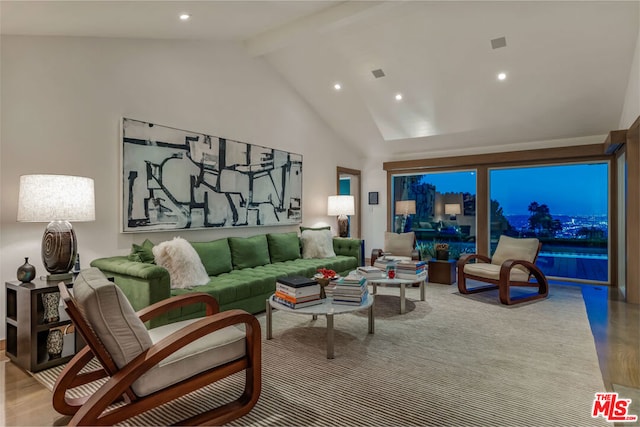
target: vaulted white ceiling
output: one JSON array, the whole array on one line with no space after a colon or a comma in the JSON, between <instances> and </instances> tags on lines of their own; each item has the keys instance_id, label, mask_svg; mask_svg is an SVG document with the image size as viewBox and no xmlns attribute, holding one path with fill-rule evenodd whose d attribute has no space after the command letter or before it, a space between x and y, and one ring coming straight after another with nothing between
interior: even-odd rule
<instances>
[{"instance_id":1,"label":"vaulted white ceiling","mask_svg":"<svg viewBox=\"0 0 640 427\"><path fill-rule=\"evenodd\" d=\"M600 136L617 127L620 118L639 29L639 1L495 1L393 1L389 2L271 1L1 1L0 6L0 34L8 34L222 40L242 42L249 54L264 57L340 136L364 153L389 158L409 158L423 155L509 149L532 142L594 136L594 142L602 142ZM506 37L506 47L492 49L491 39ZM192 14L190 22L181 22L175 17L182 11ZM386 77L375 78L371 71L382 68ZM508 74L504 82L496 79L499 72ZM343 86L339 92L332 87L337 81ZM394 98L397 93L404 95L400 102Z\"/></svg>"}]
</instances>

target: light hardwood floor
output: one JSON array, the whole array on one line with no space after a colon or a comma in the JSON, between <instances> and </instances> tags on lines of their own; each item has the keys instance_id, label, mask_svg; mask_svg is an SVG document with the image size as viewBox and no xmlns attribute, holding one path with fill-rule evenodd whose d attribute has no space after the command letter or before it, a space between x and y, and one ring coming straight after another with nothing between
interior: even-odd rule
<instances>
[{"instance_id":1,"label":"light hardwood floor","mask_svg":"<svg viewBox=\"0 0 640 427\"><path fill-rule=\"evenodd\" d=\"M616 290L601 286L583 286L583 292L605 386L608 391L613 391L612 383L640 389L640 305L627 304L619 300ZM2 351L0 355L0 424L10 426L43 426L66 425L70 418L56 414L51 405L51 393L27 373L16 366L7 359Z\"/></svg>"},{"instance_id":2,"label":"light hardwood floor","mask_svg":"<svg viewBox=\"0 0 640 427\"><path fill-rule=\"evenodd\" d=\"M628 304L620 300L617 289L600 286L586 286L582 287L588 315L595 343L604 383L608 391L613 391L612 384L617 384L633 388L640 389L640 305L634 304Z\"/></svg>"}]
</instances>

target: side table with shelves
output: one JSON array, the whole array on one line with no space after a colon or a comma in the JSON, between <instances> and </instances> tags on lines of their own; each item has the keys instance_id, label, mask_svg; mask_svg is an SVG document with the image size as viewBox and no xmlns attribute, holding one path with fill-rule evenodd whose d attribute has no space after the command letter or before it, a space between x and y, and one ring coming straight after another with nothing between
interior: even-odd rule
<instances>
[{"instance_id":1,"label":"side table with shelves","mask_svg":"<svg viewBox=\"0 0 640 427\"><path fill-rule=\"evenodd\" d=\"M63 307L59 307L59 320L52 322L46 323L44 319L44 307L42 299L43 294L58 292L57 282L48 282L39 278L29 283L23 283L15 281L5 283L6 287L6 354L14 363L27 370L35 372L68 362L73 356L84 344L80 338L76 339L76 334L72 332L63 335L64 341L61 356L52 358L47 351L47 337L52 329L65 329L72 323ZM72 280L64 283L69 287L73 286Z\"/></svg>"}]
</instances>

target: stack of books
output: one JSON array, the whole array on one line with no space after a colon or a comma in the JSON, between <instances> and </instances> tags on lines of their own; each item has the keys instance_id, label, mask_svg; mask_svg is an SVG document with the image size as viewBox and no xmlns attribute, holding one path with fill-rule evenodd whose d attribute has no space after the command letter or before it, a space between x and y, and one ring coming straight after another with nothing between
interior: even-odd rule
<instances>
[{"instance_id":1,"label":"stack of books","mask_svg":"<svg viewBox=\"0 0 640 427\"><path fill-rule=\"evenodd\" d=\"M427 274L426 265L425 261L416 261L412 260L410 261L401 261L396 264L396 277L400 279L417 280L424 280Z\"/></svg>"},{"instance_id":2,"label":"stack of books","mask_svg":"<svg viewBox=\"0 0 640 427\"><path fill-rule=\"evenodd\" d=\"M376 259L373 266L374 267L381 270L386 273L388 270L396 266L397 262L397 261L393 260L382 257Z\"/></svg>"},{"instance_id":3,"label":"stack of books","mask_svg":"<svg viewBox=\"0 0 640 427\"><path fill-rule=\"evenodd\" d=\"M362 266L357 268L357 273L367 279L371 279L384 278L385 274L384 271L378 268L370 266Z\"/></svg>"},{"instance_id":4,"label":"stack of books","mask_svg":"<svg viewBox=\"0 0 640 427\"><path fill-rule=\"evenodd\" d=\"M368 291L365 277L355 274L350 274L347 276L339 279L335 281L335 285L331 292L334 304L351 305L360 305L366 301L368 295Z\"/></svg>"},{"instance_id":5,"label":"stack of books","mask_svg":"<svg viewBox=\"0 0 640 427\"><path fill-rule=\"evenodd\" d=\"M300 308L322 303L323 299L320 299L320 286L315 280L300 276L291 276L278 279L276 283L276 291L274 297L274 301L293 309Z\"/></svg>"}]
</instances>

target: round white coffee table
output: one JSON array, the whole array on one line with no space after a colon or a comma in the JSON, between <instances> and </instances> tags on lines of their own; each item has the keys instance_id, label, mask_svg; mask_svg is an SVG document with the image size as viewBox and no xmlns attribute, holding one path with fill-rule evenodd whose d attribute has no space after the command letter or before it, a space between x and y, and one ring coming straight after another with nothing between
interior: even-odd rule
<instances>
[{"instance_id":1,"label":"round white coffee table","mask_svg":"<svg viewBox=\"0 0 640 427\"><path fill-rule=\"evenodd\" d=\"M377 285L380 284L396 286L400 287L400 314L404 314L406 311L406 286L408 285L419 284L420 292L420 300L425 302L425 286L426 276L424 277L419 277L415 279L400 279L396 278L392 279L386 278L368 279L367 283L373 286L372 293L374 296L377 291Z\"/></svg>"},{"instance_id":2,"label":"round white coffee table","mask_svg":"<svg viewBox=\"0 0 640 427\"><path fill-rule=\"evenodd\" d=\"M374 334L374 317L373 310L374 298L372 295L368 295L366 300L363 304L356 306L349 305L333 304L331 297L327 297L322 303L306 307L293 309L274 301L272 296L266 300L266 340L272 339L272 312L274 308L283 312L304 315L311 315L315 321L320 314L326 316L327 322L327 359L334 359L334 324L333 319L335 315L360 311L364 310L368 310L368 330L369 334Z\"/></svg>"}]
</instances>

